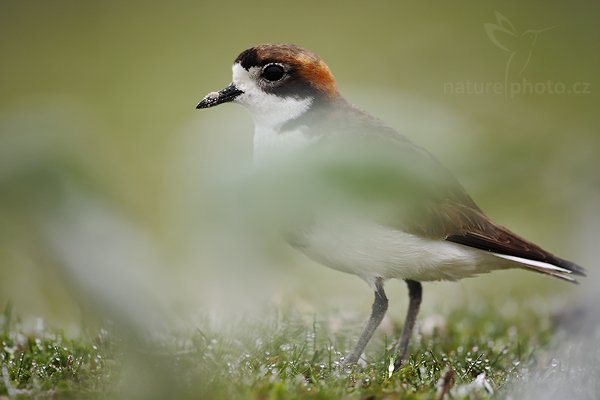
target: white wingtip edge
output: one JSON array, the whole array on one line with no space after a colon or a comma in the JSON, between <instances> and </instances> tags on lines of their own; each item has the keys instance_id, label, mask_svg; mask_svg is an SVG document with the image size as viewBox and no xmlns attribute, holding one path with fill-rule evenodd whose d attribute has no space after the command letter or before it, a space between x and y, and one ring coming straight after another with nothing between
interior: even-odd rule
<instances>
[{"instance_id":1,"label":"white wingtip edge","mask_svg":"<svg viewBox=\"0 0 600 400\"><path fill-rule=\"evenodd\" d=\"M544 273L572 282L576 282L576 280L568 275L570 275L573 272L567 269L559 267L555 265L539 261L508 255L501 254L497 253L491 253L498 257L524 265L524 266L539 272Z\"/></svg>"}]
</instances>

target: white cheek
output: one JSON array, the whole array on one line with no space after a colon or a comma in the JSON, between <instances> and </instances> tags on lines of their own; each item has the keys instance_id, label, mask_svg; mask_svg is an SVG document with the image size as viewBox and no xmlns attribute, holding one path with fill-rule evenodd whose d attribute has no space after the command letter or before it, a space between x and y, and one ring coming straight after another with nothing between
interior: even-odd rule
<instances>
[{"instance_id":1,"label":"white cheek","mask_svg":"<svg viewBox=\"0 0 600 400\"><path fill-rule=\"evenodd\" d=\"M294 119L298 117L308 110L313 100L312 98L297 99L290 97L282 97L272 94L264 92L256 83L256 78L252 75L257 75L258 71L254 71L250 72L244 69L240 64L237 63L232 66L233 78L233 82L237 88L245 92L237 97L235 101L243 105L250 111L255 123L256 128L275 128L290 120Z\"/></svg>"},{"instance_id":2,"label":"white cheek","mask_svg":"<svg viewBox=\"0 0 600 400\"><path fill-rule=\"evenodd\" d=\"M236 100L241 103L245 103L247 99L253 97L252 95L261 91L256 82L250 75L249 71L245 70L238 62L232 66L232 80L236 87L244 92L244 94L239 96Z\"/></svg>"}]
</instances>

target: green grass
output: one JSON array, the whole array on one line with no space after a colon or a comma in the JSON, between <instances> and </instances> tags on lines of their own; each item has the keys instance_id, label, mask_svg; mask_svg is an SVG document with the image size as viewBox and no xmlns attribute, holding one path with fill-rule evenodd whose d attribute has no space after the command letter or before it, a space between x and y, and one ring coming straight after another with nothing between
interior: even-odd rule
<instances>
[{"instance_id":1,"label":"green grass","mask_svg":"<svg viewBox=\"0 0 600 400\"><path fill-rule=\"evenodd\" d=\"M511 316L501 315L499 304L484 302L473 309L465 307L450 312L432 329L423 327L431 316L421 315L421 325L411 344L411 357L403 368L390 376L388 368L394 341L380 330L367 349L368 361L351 369L343 366L343 356L352 346L360 329L358 320L346 322L350 326L335 330L329 327L327 314L309 317L272 309L262 322L238 321L220 329L206 329L200 326L190 332L177 332L149 343L101 330L99 335L68 339L58 330L27 331L7 306L0 327L0 398L138 398L259 399L435 399L440 380L449 370L453 370L452 398L476 398L502 397L523 372L536 366L538 353L544 350L551 338L548 312L527 305ZM474 382L480 374L494 394ZM394 338L400 330L400 326L393 326Z\"/></svg>"},{"instance_id":2,"label":"green grass","mask_svg":"<svg viewBox=\"0 0 600 400\"><path fill-rule=\"evenodd\" d=\"M79 398L95 394L108 393L115 368L115 354L111 351L112 346L104 330L100 331L96 338L92 339L87 338L69 339L60 331L37 330L27 333L20 320L12 317L9 303L0 317L0 396L4 395L10 398Z\"/></svg>"}]
</instances>

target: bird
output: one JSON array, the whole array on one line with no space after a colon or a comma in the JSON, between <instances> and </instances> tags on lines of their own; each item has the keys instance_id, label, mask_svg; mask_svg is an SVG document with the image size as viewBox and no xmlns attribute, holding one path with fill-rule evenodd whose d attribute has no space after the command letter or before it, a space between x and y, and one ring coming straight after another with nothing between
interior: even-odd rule
<instances>
[{"instance_id":1,"label":"bird","mask_svg":"<svg viewBox=\"0 0 600 400\"><path fill-rule=\"evenodd\" d=\"M311 154L327 147L326 156L351 150L350 158L377 148L386 167L392 169L392 180L377 180L368 174L362 175L361 164L344 172L354 183L367 185L366 192L392 193L392 201L385 205L392 213L356 215L342 212L331 215L318 211L301 223L294 233L286 236L289 243L312 259L328 267L358 276L364 280L374 292L371 314L353 350L343 361L348 365L356 365L388 309L388 301L383 284L390 279L404 279L408 288L409 304L402 331L393 351L393 368L398 370L407 359L409 344L422 300L422 282L445 280L453 281L501 269L518 268L545 274L576 284L575 276L585 276L585 268L554 255L490 219L475 203L456 179L434 156L382 121L352 105L340 94L333 74L327 64L314 52L293 44L260 44L242 51L234 61L232 68L232 82L221 90L209 93L197 104L196 109L205 109L229 102L241 104L249 111L254 123L253 152L256 163L282 153L283 158L301 157L301 150ZM376 196L367 196L364 201L377 201Z\"/></svg>"}]
</instances>

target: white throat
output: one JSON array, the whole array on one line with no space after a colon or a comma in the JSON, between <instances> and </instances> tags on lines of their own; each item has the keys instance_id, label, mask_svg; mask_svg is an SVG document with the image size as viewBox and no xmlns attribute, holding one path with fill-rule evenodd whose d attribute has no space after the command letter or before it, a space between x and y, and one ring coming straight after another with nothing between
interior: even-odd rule
<instances>
[{"instance_id":1,"label":"white throat","mask_svg":"<svg viewBox=\"0 0 600 400\"><path fill-rule=\"evenodd\" d=\"M307 111L313 102L313 98L309 97L300 99L289 97L282 97L264 91L257 83L257 79L260 72L259 68L250 68L249 72L238 63L232 66L233 82L236 87L244 92L234 100L246 107L250 112L255 125L254 146L254 153L255 159L262 159L267 156L284 155L289 151L305 145L313 141L304 135L302 126L293 130L282 131L281 127L286 123L299 117Z\"/></svg>"}]
</instances>

